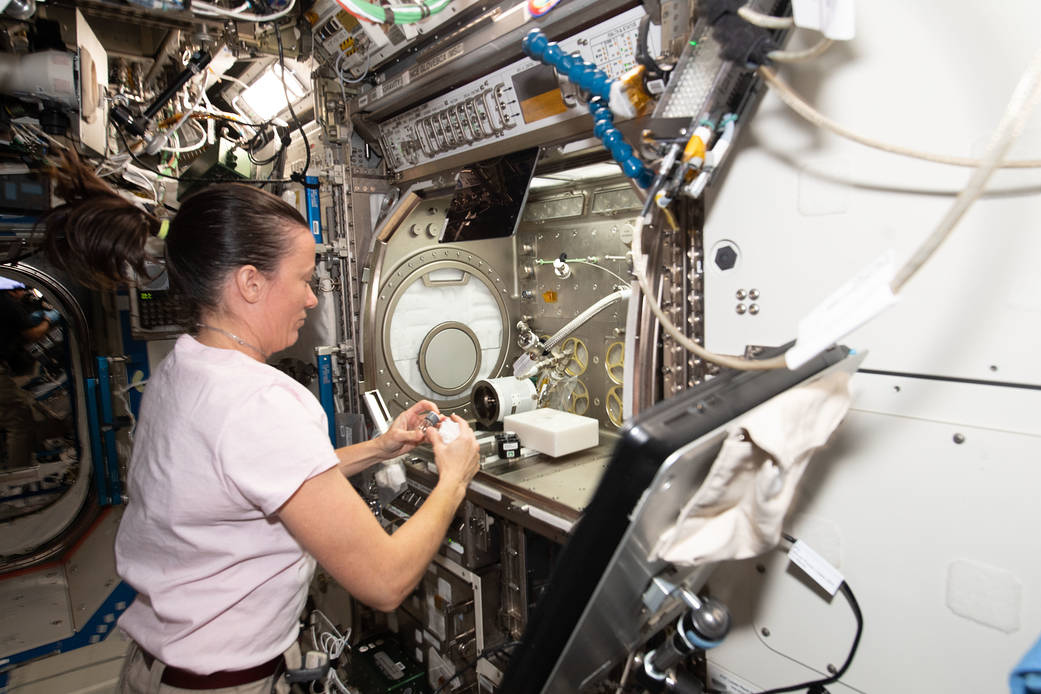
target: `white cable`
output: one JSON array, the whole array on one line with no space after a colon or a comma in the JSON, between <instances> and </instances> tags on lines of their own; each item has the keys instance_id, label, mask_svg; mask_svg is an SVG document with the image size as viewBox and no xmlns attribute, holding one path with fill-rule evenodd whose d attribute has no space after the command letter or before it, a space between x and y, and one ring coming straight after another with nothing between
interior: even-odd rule
<instances>
[{"instance_id":1,"label":"white cable","mask_svg":"<svg viewBox=\"0 0 1041 694\"><path fill-rule=\"evenodd\" d=\"M769 370L777 368L787 368L783 355L764 360L751 360L713 353L691 340L676 327L661 309L647 279L645 272L646 258L642 255L641 242L642 231L645 221L642 215L637 221L633 234L632 248L633 252L633 268L644 299L666 333L687 350L706 360L725 367L743 370Z\"/></svg>"},{"instance_id":2,"label":"white cable","mask_svg":"<svg viewBox=\"0 0 1041 694\"><path fill-rule=\"evenodd\" d=\"M222 8L206 2L192 3L192 8L207 16L225 16L229 14L233 15L246 12L250 6L248 1L235 8Z\"/></svg>"},{"instance_id":3,"label":"white cable","mask_svg":"<svg viewBox=\"0 0 1041 694\"><path fill-rule=\"evenodd\" d=\"M347 644L347 636L335 636L331 633L327 632L322 632L320 639L320 646L325 653L333 660L339 657L342 653Z\"/></svg>"},{"instance_id":4,"label":"white cable","mask_svg":"<svg viewBox=\"0 0 1041 694\"><path fill-rule=\"evenodd\" d=\"M889 287L897 294L914 273L926 262L949 235L959 220L982 193L986 183L1000 164L1011 145L1021 133L1031 112L1041 98L1041 49L1035 55L1017 84L1001 121L995 131L988 149L965 187L933 233L923 242L908 261L897 272ZM645 273L646 260L643 256L640 245L645 219L641 216L637 221L632 241L634 273L648 305L666 332L686 349L705 359L730 368L758 370L785 367L785 358L781 356L762 361L739 359L713 354L688 338L675 327L657 304Z\"/></svg>"},{"instance_id":5,"label":"white cable","mask_svg":"<svg viewBox=\"0 0 1041 694\"><path fill-rule=\"evenodd\" d=\"M794 19L791 17L778 17L762 13L748 6L744 6L738 9L738 15L747 22L761 28L772 29L787 29L794 27Z\"/></svg>"},{"instance_id":6,"label":"white cable","mask_svg":"<svg viewBox=\"0 0 1041 694\"><path fill-rule=\"evenodd\" d=\"M243 87L244 90L250 88L250 85L238 78L224 74L225 75L216 75L214 72L213 76L219 81L230 81L238 84Z\"/></svg>"},{"instance_id":7,"label":"white cable","mask_svg":"<svg viewBox=\"0 0 1041 694\"><path fill-rule=\"evenodd\" d=\"M922 243L907 262L899 269L890 285L894 293L898 292L916 271L925 263L948 236L971 205L980 197L987 182L999 166L1004 156L1014 141L1022 132L1030 114L1041 98L1041 49L1035 55L1019 80L1003 116L992 137L991 143L978 168L974 171L967 184L932 234Z\"/></svg>"},{"instance_id":8,"label":"white cable","mask_svg":"<svg viewBox=\"0 0 1041 694\"><path fill-rule=\"evenodd\" d=\"M140 386L147 384L149 379L141 379L143 380L132 382L118 390L119 393L125 393Z\"/></svg>"},{"instance_id":9,"label":"white cable","mask_svg":"<svg viewBox=\"0 0 1041 694\"><path fill-rule=\"evenodd\" d=\"M174 153L183 153L192 152L202 148L207 144L207 135L204 128L200 138L195 142L189 145L181 146L167 146L163 147L158 151ZM179 135L174 133L174 137L179 141Z\"/></svg>"},{"instance_id":10,"label":"white cable","mask_svg":"<svg viewBox=\"0 0 1041 694\"><path fill-rule=\"evenodd\" d=\"M153 155L164 149L171 136L175 135L184 124L198 109L205 94L205 84L200 84L200 95L196 100L195 104L186 110L172 127L162 133L158 133L150 140L145 148L145 154Z\"/></svg>"},{"instance_id":11,"label":"white cable","mask_svg":"<svg viewBox=\"0 0 1041 694\"><path fill-rule=\"evenodd\" d=\"M340 63L347 54L341 52L338 56L334 64L334 70L340 83L342 100L346 105L347 101L345 84L357 84L363 81L368 75L371 65L372 50L370 46L366 54L366 63L365 68L359 77L353 78L345 77Z\"/></svg>"},{"instance_id":12,"label":"white cable","mask_svg":"<svg viewBox=\"0 0 1041 694\"><path fill-rule=\"evenodd\" d=\"M567 260L566 262L571 262L583 264L590 266L596 267L618 279L623 285L631 283L627 280L609 269L597 263L592 262L586 259Z\"/></svg>"},{"instance_id":13,"label":"white cable","mask_svg":"<svg viewBox=\"0 0 1041 694\"><path fill-rule=\"evenodd\" d=\"M96 172L99 177L108 177L122 170L122 169L131 158L129 154L125 153L120 153L111 156L102 161ZM102 167L106 170L102 174Z\"/></svg>"},{"instance_id":14,"label":"white cable","mask_svg":"<svg viewBox=\"0 0 1041 694\"><path fill-rule=\"evenodd\" d=\"M611 275L622 283L623 286L628 284L632 281L622 277L616 273L596 262L591 261L587 258L569 258L562 262L569 263L576 263L595 267ZM548 264L552 265L555 261L547 261L539 258L539 264Z\"/></svg>"},{"instance_id":15,"label":"white cable","mask_svg":"<svg viewBox=\"0 0 1041 694\"><path fill-rule=\"evenodd\" d=\"M767 58L773 61L783 63L792 63L804 61L817 57L827 51L833 43L832 39L823 36L814 46L803 50L775 50L767 53Z\"/></svg>"},{"instance_id":16,"label":"white cable","mask_svg":"<svg viewBox=\"0 0 1041 694\"><path fill-rule=\"evenodd\" d=\"M158 203L158 194L153 184L145 175L134 169L127 167L122 170L122 177L128 182L136 185L150 192L153 202Z\"/></svg>"},{"instance_id":17,"label":"white cable","mask_svg":"<svg viewBox=\"0 0 1041 694\"><path fill-rule=\"evenodd\" d=\"M126 389L122 389L115 392L124 406L127 415L130 421L130 426L127 432L128 441L132 447L134 439L134 434L136 427L136 419L133 413L126 393Z\"/></svg>"},{"instance_id":18,"label":"white cable","mask_svg":"<svg viewBox=\"0 0 1041 694\"><path fill-rule=\"evenodd\" d=\"M328 683L334 685L341 694L356 694L352 690L345 685L339 678L335 671L335 668L330 668L327 678L327 691L328 689Z\"/></svg>"},{"instance_id":19,"label":"white cable","mask_svg":"<svg viewBox=\"0 0 1041 694\"><path fill-rule=\"evenodd\" d=\"M282 10L268 15L259 15L247 13L241 10L250 7L248 2L233 11L201 0L196 0L191 5L192 11L199 15L211 17L216 16L229 18L235 20L255 22L267 22L275 20L287 15L294 9L297 0L290 0L290 4Z\"/></svg>"},{"instance_id":20,"label":"white cable","mask_svg":"<svg viewBox=\"0 0 1041 694\"><path fill-rule=\"evenodd\" d=\"M333 660L339 657L348 643L351 632L349 628L345 634L341 634L335 624L320 610L314 609L311 614L312 620L316 615L322 618L328 626L328 631L322 632L317 645Z\"/></svg>"},{"instance_id":21,"label":"white cable","mask_svg":"<svg viewBox=\"0 0 1041 694\"><path fill-rule=\"evenodd\" d=\"M897 145L892 145L861 135L850 130L823 115L808 104L770 68L761 65L757 71L783 102L798 114L813 124L841 136L869 147L896 154L954 166L977 167L981 166L981 160L977 159L933 154ZM1041 168L1041 160L1009 160L1001 163L999 168Z\"/></svg>"},{"instance_id":22,"label":"white cable","mask_svg":"<svg viewBox=\"0 0 1041 694\"><path fill-rule=\"evenodd\" d=\"M44 131L36 125L28 122L16 123L12 121L12 125L21 126L24 130L41 144L45 145L49 144L60 149L66 149L65 145Z\"/></svg>"},{"instance_id":23,"label":"white cable","mask_svg":"<svg viewBox=\"0 0 1041 694\"><path fill-rule=\"evenodd\" d=\"M629 299L631 295L631 288L625 287L601 298L570 321L556 332L542 345L543 351L547 352L561 342L569 335L602 311L619 301ZM525 352L513 363L513 372L515 377L521 378L532 372L537 363Z\"/></svg>"}]
</instances>

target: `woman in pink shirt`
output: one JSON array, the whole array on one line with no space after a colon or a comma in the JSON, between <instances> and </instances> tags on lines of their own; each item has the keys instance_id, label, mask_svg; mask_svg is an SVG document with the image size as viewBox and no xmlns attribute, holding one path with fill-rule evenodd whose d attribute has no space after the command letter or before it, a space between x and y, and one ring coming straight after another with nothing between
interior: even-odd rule
<instances>
[{"instance_id":1,"label":"woman in pink shirt","mask_svg":"<svg viewBox=\"0 0 1041 694\"><path fill-rule=\"evenodd\" d=\"M116 539L117 569L139 595L118 623L132 639L121 680L121 692L160 694L211 689L246 694L289 690L279 676L285 657L294 659L298 622L317 560L353 596L378 610L391 611L414 589L442 541L469 482L478 469L478 446L466 422L453 415L463 433L446 445L434 427L419 432L419 412L438 408L424 400L400 415L385 435L338 450L329 444L325 414L309 390L265 362L270 355L292 345L317 299L311 289L316 247L305 221L293 207L265 191L240 184L219 184L185 198L167 229L165 260L172 287L187 305L186 332L150 377L142 403L128 479L129 500ZM132 282L129 269L145 277L146 242L167 225L123 199L72 154L52 174L58 195L67 202L49 213L45 221L50 255L86 286L109 287ZM377 462L400 455L426 439L433 447L440 480L422 507L394 535L388 535L346 478Z\"/></svg>"}]
</instances>

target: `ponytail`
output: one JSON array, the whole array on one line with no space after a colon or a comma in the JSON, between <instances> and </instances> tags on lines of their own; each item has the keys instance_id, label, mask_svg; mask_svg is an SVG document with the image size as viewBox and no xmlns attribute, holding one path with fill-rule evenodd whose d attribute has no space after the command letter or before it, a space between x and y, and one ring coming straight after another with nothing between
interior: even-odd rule
<instances>
[{"instance_id":1,"label":"ponytail","mask_svg":"<svg viewBox=\"0 0 1041 694\"><path fill-rule=\"evenodd\" d=\"M266 274L274 273L290 250L291 230L309 227L295 207L267 191L237 183L224 183L204 188L184 199L168 227L170 236L165 239L165 265L172 291L182 302L186 327L196 324L205 311L219 310L223 286L232 271L249 264ZM161 221L127 201L83 163L74 152L67 151L59 165L48 172L55 185L55 192L66 202L47 213L41 221L46 237L46 246L52 261L77 281L90 288L109 289L135 280L128 267L139 277L147 277L145 263L153 258L146 250L146 241L162 229Z\"/></svg>"},{"instance_id":2,"label":"ponytail","mask_svg":"<svg viewBox=\"0 0 1041 694\"><path fill-rule=\"evenodd\" d=\"M50 167L47 172L54 184L55 192L65 202L47 213L41 220L45 236L45 243L50 260L84 286L105 289L135 282L128 267L140 278L148 275L144 264L152 257L144 250L147 239L159 231L161 221L125 199L99 177L71 150L65 150L58 165Z\"/></svg>"}]
</instances>

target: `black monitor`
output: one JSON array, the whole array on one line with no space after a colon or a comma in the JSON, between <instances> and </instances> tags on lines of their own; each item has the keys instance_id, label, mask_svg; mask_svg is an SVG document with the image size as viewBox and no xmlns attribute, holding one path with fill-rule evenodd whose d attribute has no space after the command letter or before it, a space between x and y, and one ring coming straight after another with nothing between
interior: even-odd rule
<instances>
[{"instance_id":1,"label":"black monitor","mask_svg":"<svg viewBox=\"0 0 1041 694\"><path fill-rule=\"evenodd\" d=\"M513 234L519 221L538 156L537 147L474 163L461 169L456 176L453 196L448 208L445 232L441 237L441 242L453 242L508 237Z\"/></svg>"},{"instance_id":2,"label":"black monitor","mask_svg":"<svg viewBox=\"0 0 1041 694\"><path fill-rule=\"evenodd\" d=\"M769 371L724 371L712 380L658 404L640 415L624 428L596 492L558 558L545 593L534 608L519 646L513 653L498 691L502 694L539 694L552 684L551 691L577 690L582 681L548 682L554 672L580 673L579 680L592 670L590 663L568 664L563 661L575 650L571 639L584 619L586 632L593 612L604 607L600 602L590 608L595 593L602 596L602 583L619 570L614 562L634 518L634 510L663 464L677 451L687 447L737 417L848 357L850 353L845 347L833 347L795 371L784 369ZM602 643L592 645L595 664L617 662L626 653L606 632L593 630ZM706 470L722 442L713 438L699 453L699 462ZM625 595L630 604L639 602L643 585ZM611 604L615 619L624 619L624 607Z\"/></svg>"}]
</instances>

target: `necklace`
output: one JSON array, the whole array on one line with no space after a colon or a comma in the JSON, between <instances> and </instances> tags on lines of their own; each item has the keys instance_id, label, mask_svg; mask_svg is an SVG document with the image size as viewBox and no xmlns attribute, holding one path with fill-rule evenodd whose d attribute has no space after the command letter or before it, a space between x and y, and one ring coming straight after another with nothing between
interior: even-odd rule
<instances>
[{"instance_id":1,"label":"necklace","mask_svg":"<svg viewBox=\"0 0 1041 694\"><path fill-rule=\"evenodd\" d=\"M217 327L206 324L198 323L197 328L210 330L221 334L233 340L239 344L252 350L266 360L268 355L264 353L261 349L230 332Z\"/></svg>"}]
</instances>

